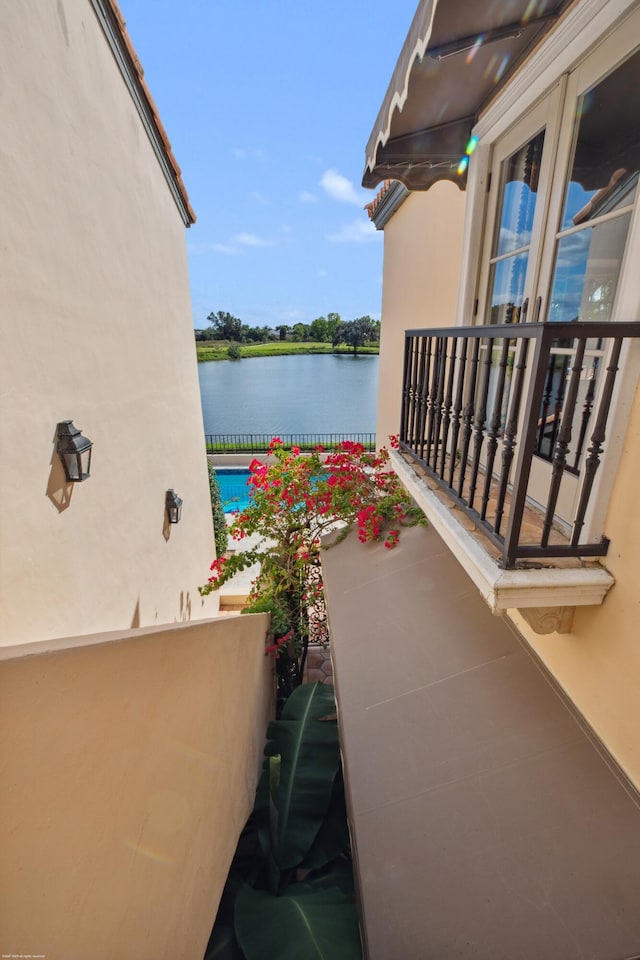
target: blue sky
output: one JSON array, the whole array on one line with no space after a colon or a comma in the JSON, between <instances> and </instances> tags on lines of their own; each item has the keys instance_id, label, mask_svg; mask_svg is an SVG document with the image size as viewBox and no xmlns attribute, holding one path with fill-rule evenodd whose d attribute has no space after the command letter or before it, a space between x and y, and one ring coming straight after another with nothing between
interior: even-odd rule
<instances>
[{"instance_id":1,"label":"blue sky","mask_svg":"<svg viewBox=\"0 0 640 960\"><path fill-rule=\"evenodd\" d=\"M364 149L416 7L418 0L368 0L120 0L121 8L174 151L198 221L187 233L194 327L206 327L207 313L228 310L252 326L305 322L334 310L347 320L365 314L380 317L382 258L382 234L372 227L363 208L376 194L361 188Z\"/></svg>"}]
</instances>

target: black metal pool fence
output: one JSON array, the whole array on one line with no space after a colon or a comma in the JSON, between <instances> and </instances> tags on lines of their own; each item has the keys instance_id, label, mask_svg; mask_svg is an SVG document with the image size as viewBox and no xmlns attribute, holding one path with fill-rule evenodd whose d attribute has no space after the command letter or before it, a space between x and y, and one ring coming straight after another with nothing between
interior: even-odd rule
<instances>
[{"instance_id":1,"label":"black metal pool fence","mask_svg":"<svg viewBox=\"0 0 640 960\"><path fill-rule=\"evenodd\" d=\"M368 452L375 450L376 435L372 433L324 433L314 434L308 433L288 434L271 433L267 434L205 434L207 454L240 454L244 453L259 454L266 454L274 437L278 437L287 450L297 445L302 452L309 452L320 445L329 453L341 442L348 441L362 444Z\"/></svg>"}]
</instances>

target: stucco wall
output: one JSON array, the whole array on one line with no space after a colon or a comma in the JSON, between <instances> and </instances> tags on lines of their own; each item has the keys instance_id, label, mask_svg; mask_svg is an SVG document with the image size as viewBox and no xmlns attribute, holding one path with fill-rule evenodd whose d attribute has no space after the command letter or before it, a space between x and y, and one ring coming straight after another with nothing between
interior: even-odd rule
<instances>
[{"instance_id":1,"label":"stucco wall","mask_svg":"<svg viewBox=\"0 0 640 960\"><path fill-rule=\"evenodd\" d=\"M638 476L640 471L640 388L636 395L604 530L611 541L609 552L603 562L617 580L601 606L576 608L571 633L537 636L515 610L509 614L520 631L554 675L611 753L640 790L640 511L632 507L637 501Z\"/></svg>"},{"instance_id":2,"label":"stucco wall","mask_svg":"<svg viewBox=\"0 0 640 960\"><path fill-rule=\"evenodd\" d=\"M633 782L640 788L640 711L638 693L640 686L640 587L637 580L640 567L640 513L631 507L637 499L637 479L640 472L640 392L636 395L604 528L612 543L604 563L617 580L602 606L576 608L571 633L541 636L535 633L515 610L509 612L511 619ZM458 288L464 197L454 186L441 182L425 194L411 194L385 227L385 246L382 335L378 413L378 436L381 441L398 430L402 371L402 340L404 328L454 324ZM625 316L634 317L633 296ZM441 235L433 225L444 225Z\"/></svg>"},{"instance_id":3,"label":"stucco wall","mask_svg":"<svg viewBox=\"0 0 640 960\"><path fill-rule=\"evenodd\" d=\"M381 338L377 416L377 435L380 443L386 443L388 436L398 432L400 421L404 332L407 328L454 325L457 302L465 204L465 193L452 183L441 181L428 191L411 193L385 226Z\"/></svg>"},{"instance_id":4,"label":"stucco wall","mask_svg":"<svg viewBox=\"0 0 640 960\"><path fill-rule=\"evenodd\" d=\"M214 552L187 270L185 228L131 98L88 0L58 0L48 3L7 3L0 5L0 39L2 70L0 174L1 324L0 382L3 390L0 435L2 519L0 523L0 643L6 644L200 618L216 614L217 595L204 602L198 594ZM69 418L94 442L92 476L83 484L66 485L54 445L56 423ZM174 488L184 501L182 522L170 528L166 523L164 501L167 488Z\"/></svg>"},{"instance_id":5,"label":"stucco wall","mask_svg":"<svg viewBox=\"0 0 640 960\"><path fill-rule=\"evenodd\" d=\"M266 725L272 707L271 661L264 657L265 614L230 618L58 644L67 648L44 653L35 645L3 651L0 666L0 699L2 775L0 811L3 833L0 867L0 954L40 954L51 960L86 957L95 960L202 958L240 830L252 808Z\"/></svg>"}]
</instances>

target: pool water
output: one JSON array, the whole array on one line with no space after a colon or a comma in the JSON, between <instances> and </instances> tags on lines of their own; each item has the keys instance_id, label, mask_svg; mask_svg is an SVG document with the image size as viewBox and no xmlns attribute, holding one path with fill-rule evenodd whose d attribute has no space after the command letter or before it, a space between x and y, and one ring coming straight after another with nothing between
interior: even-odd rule
<instances>
[{"instance_id":1,"label":"pool water","mask_svg":"<svg viewBox=\"0 0 640 960\"><path fill-rule=\"evenodd\" d=\"M216 476L218 480L224 512L228 514L246 509L249 505L251 496L251 487L246 486L251 472L247 469L237 468L216 468ZM321 479L322 475L312 478L312 484L317 480Z\"/></svg>"},{"instance_id":2,"label":"pool water","mask_svg":"<svg viewBox=\"0 0 640 960\"><path fill-rule=\"evenodd\" d=\"M251 473L246 469L236 469L224 468L215 470L220 489L224 512L229 513L244 509L249 505L250 497L250 489L246 484Z\"/></svg>"}]
</instances>

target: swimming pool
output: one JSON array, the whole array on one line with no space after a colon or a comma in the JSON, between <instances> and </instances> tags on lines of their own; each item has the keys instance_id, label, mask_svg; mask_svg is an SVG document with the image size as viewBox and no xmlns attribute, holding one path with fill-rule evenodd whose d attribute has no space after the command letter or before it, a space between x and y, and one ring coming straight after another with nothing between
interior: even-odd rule
<instances>
[{"instance_id":1,"label":"swimming pool","mask_svg":"<svg viewBox=\"0 0 640 960\"><path fill-rule=\"evenodd\" d=\"M250 470L243 468L214 468L218 480L224 512L228 514L246 509L250 502L251 494L251 489L247 484L250 474ZM320 474L312 479L312 485L324 476Z\"/></svg>"},{"instance_id":2,"label":"swimming pool","mask_svg":"<svg viewBox=\"0 0 640 960\"><path fill-rule=\"evenodd\" d=\"M250 495L250 488L246 485L250 474L249 469L216 468L216 475L220 489L224 512L229 513L244 509L249 505Z\"/></svg>"}]
</instances>

